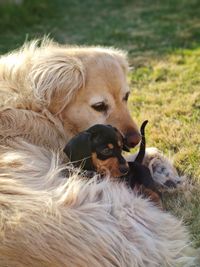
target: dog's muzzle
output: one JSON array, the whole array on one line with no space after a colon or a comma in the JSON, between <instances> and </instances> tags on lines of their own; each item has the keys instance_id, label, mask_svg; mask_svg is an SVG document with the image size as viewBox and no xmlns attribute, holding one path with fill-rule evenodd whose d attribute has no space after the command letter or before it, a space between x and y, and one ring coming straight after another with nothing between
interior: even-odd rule
<instances>
[{"instance_id":1,"label":"dog's muzzle","mask_svg":"<svg viewBox=\"0 0 200 267\"><path fill-rule=\"evenodd\" d=\"M126 145L131 148L132 148L136 146L141 140L141 134L138 132L139 133L135 132L129 132L125 135Z\"/></svg>"}]
</instances>

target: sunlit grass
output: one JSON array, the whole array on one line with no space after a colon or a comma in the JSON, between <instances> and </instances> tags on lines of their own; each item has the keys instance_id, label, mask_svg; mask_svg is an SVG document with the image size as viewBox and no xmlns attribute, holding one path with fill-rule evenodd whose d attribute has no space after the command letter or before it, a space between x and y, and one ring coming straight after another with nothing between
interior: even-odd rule
<instances>
[{"instance_id":1,"label":"sunlit grass","mask_svg":"<svg viewBox=\"0 0 200 267\"><path fill-rule=\"evenodd\" d=\"M140 123L146 119L150 120L147 129L148 145L157 147L168 155L173 157L175 165L181 175L187 176L187 183L193 184L182 191L164 194L165 207L177 216L183 219L190 230L195 246L200 247L200 146L200 52L200 47L199 49L189 50L180 49L157 59L153 58L141 66L136 68L131 71L130 76L132 91L130 102L130 108L133 115L137 113L137 118Z\"/></svg>"},{"instance_id":2,"label":"sunlit grass","mask_svg":"<svg viewBox=\"0 0 200 267\"><path fill-rule=\"evenodd\" d=\"M175 154L175 163L180 172L185 174L198 180L200 176L200 168L198 167L200 155L200 66L200 49L188 51L180 50L166 56L156 59L149 60L145 65L133 69L130 75L131 85L133 91L130 102L130 108L133 114L137 114L138 119L141 123L144 119L149 119L148 133L149 137L148 141L149 145L156 146L167 153Z\"/></svg>"}]
</instances>

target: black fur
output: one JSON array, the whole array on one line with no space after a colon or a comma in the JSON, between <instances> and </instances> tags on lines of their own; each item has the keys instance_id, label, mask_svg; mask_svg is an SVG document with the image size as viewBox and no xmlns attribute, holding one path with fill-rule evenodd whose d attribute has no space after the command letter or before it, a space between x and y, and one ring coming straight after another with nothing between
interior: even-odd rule
<instances>
[{"instance_id":1,"label":"black fur","mask_svg":"<svg viewBox=\"0 0 200 267\"><path fill-rule=\"evenodd\" d=\"M95 171L95 169L91 157L92 153L95 152L100 160L105 160L109 157L117 157L121 165L125 164L125 159L122 157L120 149L113 149L113 154L109 156L103 155L100 153L101 149L109 143L117 144L119 137L119 131L115 128L109 125L102 125L98 124L91 127L85 131L72 138L69 142L64 149L64 151L68 157L75 167L80 167L84 170L91 171ZM142 125L140 130L142 137L138 154L134 162L128 162L129 167L129 171L127 175L122 177L131 188L133 188L137 185L142 185L146 188L151 190L155 192L160 196L161 196L156 188L152 177L150 171L146 166L142 164L145 154L146 144L145 131L145 127L148 121L144 121ZM129 150L122 135L120 140L124 141L123 150L128 151Z\"/></svg>"},{"instance_id":2,"label":"black fur","mask_svg":"<svg viewBox=\"0 0 200 267\"><path fill-rule=\"evenodd\" d=\"M119 162L122 166L126 164L125 160L121 154L121 150L118 145L119 135L123 144L123 137L117 129L109 125L96 124L85 131L72 138L66 146L65 145L64 152L68 157L75 167L80 167L84 170L91 171L95 171L95 169L91 159L92 153L95 152L98 159L102 160L106 160L110 157L117 157ZM104 155L101 153L102 149L110 143L114 145L113 152L111 155ZM122 149L129 151L128 147L125 144Z\"/></svg>"},{"instance_id":3,"label":"black fur","mask_svg":"<svg viewBox=\"0 0 200 267\"><path fill-rule=\"evenodd\" d=\"M91 160L92 147L91 146L91 133L90 133L86 131L84 132L82 132L76 136L72 138L66 146L65 145L64 151L67 156L71 162L72 162L75 167L80 167L80 165L83 169L88 170L94 171L94 167Z\"/></svg>"},{"instance_id":4,"label":"black fur","mask_svg":"<svg viewBox=\"0 0 200 267\"><path fill-rule=\"evenodd\" d=\"M144 121L141 127L141 131L142 139L140 144L140 148L137 156L134 162L128 162L129 166L129 172L125 177L125 179L128 184L132 189L137 185L142 185L146 188L151 190L155 192L161 197L161 195L159 191L157 189L155 185L155 183L151 175L149 168L142 164L145 154L146 144L145 131L145 127L148 122L149 121Z\"/></svg>"}]
</instances>

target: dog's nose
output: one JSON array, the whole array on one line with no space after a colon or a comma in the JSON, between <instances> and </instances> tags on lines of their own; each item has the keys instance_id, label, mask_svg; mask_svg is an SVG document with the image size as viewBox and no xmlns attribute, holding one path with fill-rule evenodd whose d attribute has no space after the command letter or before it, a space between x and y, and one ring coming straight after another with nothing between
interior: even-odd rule
<instances>
[{"instance_id":1,"label":"dog's nose","mask_svg":"<svg viewBox=\"0 0 200 267\"><path fill-rule=\"evenodd\" d=\"M132 133L130 132L126 134L126 143L128 147L135 147L141 140L141 136L139 132L138 133L136 132Z\"/></svg>"},{"instance_id":2,"label":"dog's nose","mask_svg":"<svg viewBox=\"0 0 200 267\"><path fill-rule=\"evenodd\" d=\"M123 175L127 174L129 170L129 167L125 165L121 165L120 164L119 169L122 174Z\"/></svg>"}]
</instances>

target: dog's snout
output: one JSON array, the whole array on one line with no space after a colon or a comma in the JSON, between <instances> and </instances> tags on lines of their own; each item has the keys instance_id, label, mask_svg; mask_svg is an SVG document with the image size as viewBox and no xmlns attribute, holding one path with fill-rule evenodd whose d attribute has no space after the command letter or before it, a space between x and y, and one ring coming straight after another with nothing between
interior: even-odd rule
<instances>
[{"instance_id":1,"label":"dog's snout","mask_svg":"<svg viewBox=\"0 0 200 267\"><path fill-rule=\"evenodd\" d=\"M125 137L126 139L126 143L128 147L135 147L141 140L141 134L139 132L135 132L135 131L133 132L128 132Z\"/></svg>"},{"instance_id":2,"label":"dog's snout","mask_svg":"<svg viewBox=\"0 0 200 267\"><path fill-rule=\"evenodd\" d=\"M120 172L124 175L128 173L129 169L130 168L126 165L120 165L119 168Z\"/></svg>"}]
</instances>

